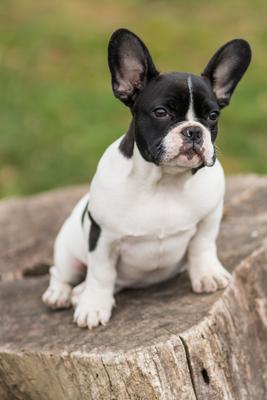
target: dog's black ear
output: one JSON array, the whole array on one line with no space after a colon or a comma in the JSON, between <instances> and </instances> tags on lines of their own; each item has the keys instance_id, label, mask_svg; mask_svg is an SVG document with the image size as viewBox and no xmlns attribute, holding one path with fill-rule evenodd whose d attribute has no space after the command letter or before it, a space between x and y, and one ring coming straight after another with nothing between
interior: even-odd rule
<instances>
[{"instance_id":1,"label":"dog's black ear","mask_svg":"<svg viewBox=\"0 0 267 400\"><path fill-rule=\"evenodd\" d=\"M230 98L236 86L249 66L251 59L251 50L248 42L242 39L236 39L227 43L218 50L211 59L205 69L201 76L207 77L213 87L213 91L221 108L229 104Z\"/></svg>"},{"instance_id":2,"label":"dog's black ear","mask_svg":"<svg viewBox=\"0 0 267 400\"><path fill-rule=\"evenodd\" d=\"M111 74L113 91L115 96L118 98L128 106L132 106L137 95L145 86L148 81L159 74L154 65L148 50L142 41L133 33L125 29L119 29L112 34L108 48L108 62Z\"/></svg>"}]
</instances>

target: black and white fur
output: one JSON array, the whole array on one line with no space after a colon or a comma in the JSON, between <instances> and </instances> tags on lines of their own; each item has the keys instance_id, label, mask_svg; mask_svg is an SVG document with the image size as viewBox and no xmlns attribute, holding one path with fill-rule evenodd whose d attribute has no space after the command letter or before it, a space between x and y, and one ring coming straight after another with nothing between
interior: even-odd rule
<instances>
[{"instance_id":1,"label":"black and white fur","mask_svg":"<svg viewBox=\"0 0 267 400\"><path fill-rule=\"evenodd\" d=\"M114 95L131 109L132 119L128 132L108 147L99 163L88 194L82 198L62 227L56 239L54 259L49 286L43 296L43 301L52 308L60 308L75 305L74 321L81 327L91 328L109 321L114 303L114 293L126 287L142 287L169 279L186 267L195 293L212 292L227 286L230 276L217 258L216 241L222 214L224 191L224 175L221 165L216 159L214 144L217 134L217 126L220 110L227 105L236 86L250 63L251 53L248 43L241 39L232 40L219 49L209 62L201 76L185 73L168 73L162 74L158 72L145 45L136 35L125 29L120 29L113 33L108 47L108 57ZM72 289L79 282L81 266L88 266L85 283Z\"/></svg>"}]
</instances>

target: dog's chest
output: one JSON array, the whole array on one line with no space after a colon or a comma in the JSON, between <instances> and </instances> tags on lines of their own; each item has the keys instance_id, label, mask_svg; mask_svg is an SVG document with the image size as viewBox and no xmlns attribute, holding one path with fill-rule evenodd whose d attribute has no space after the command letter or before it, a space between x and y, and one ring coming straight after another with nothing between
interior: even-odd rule
<instances>
[{"instance_id":1,"label":"dog's chest","mask_svg":"<svg viewBox=\"0 0 267 400\"><path fill-rule=\"evenodd\" d=\"M199 214L195 209L194 204L184 198L184 194L178 190L170 192L168 188L164 188L153 193L138 194L133 203L129 205L129 213L123 219L124 226L121 227L124 233L120 240L120 255L122 263L134 267L151 271L157 269L170 267L176 264L183 258L190 240L196 231L196 227L199 220Z\"/></svg>"},{"instance_id":2,"label":"dog's chest","mask_svg":"<svg viewBox=\"0 0 267 400\"><path fill-rule=\"evenodd\" d=\"M150 169L146 165L139 168L137 173L133 173L134 168L130 163L131 169L126 163L119 168L114 159L112 173L106 164L101 164L98 174L91 187L91 213L102 228L113 241L113 248L118 252L119 260L119 275L124 275L126 280L133 274L132 280L136 280L134 271L149 273L155 270L167 271L171 272L175 266L181 261L186 252L189 243L196 232L198 223L212 211L223 195L223 183L218 165L214 167L213 171L205 168L194 177L190 173L181 175L177 174L173 176L166 174L162 179L158 179L158 169L154 167Z\"/></svg>"},{"instance_id":3,"label":"dog's chest","mask_svg":"<svg viewBox=\"0 0 267 400\"><path fill-rule=\"evenodd\" d=\"M120 257L123 264L147 271L152 271L158 269L171 267L178 264L184 256L189 242L196 230L193 228L184 232L178 232L171 235L160 236L156 235L130 236L123 237L120 242Z\"/></svg>"}]
</instances>

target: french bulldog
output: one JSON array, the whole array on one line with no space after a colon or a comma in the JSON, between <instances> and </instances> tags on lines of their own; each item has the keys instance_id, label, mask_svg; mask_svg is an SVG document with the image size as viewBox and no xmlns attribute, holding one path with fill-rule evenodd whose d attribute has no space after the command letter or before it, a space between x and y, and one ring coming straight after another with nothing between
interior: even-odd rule
<instances>
[{"instance_id":1,"label":"french bulldog","mask_svg":"<svg viewBox=\"0 0 267 400\"><path fill-rule=\"evenodd\" d=\"M168 280L186 268L188 272L193 291L197 293L209 293L226 287L230 280L230 274L222 265L217 256L216 241L222 215L225 184L223 169L216 157L215 141L217 134L220 111L229 104L232 93L248 67L251 59L250 45L244 39L235 39L222 46L213 56L200 76L181 72L160 73L155 66L148 49L138 36L126 29L119 29L112 34L108 48L108 61L114 95L130 109L132 119L128 131L107 148L100 160L88 193L78 203L63 225L55 241L54 254L54 264L50 269L50 284L43 296L43 302L52 308L63 308L75 305L74 320L78 326L92 328L109 321L115 301L113 296L124 288L138 288ZM87 265L86 281L79 285L82 270Z\"/></svg>"}]
</instances>

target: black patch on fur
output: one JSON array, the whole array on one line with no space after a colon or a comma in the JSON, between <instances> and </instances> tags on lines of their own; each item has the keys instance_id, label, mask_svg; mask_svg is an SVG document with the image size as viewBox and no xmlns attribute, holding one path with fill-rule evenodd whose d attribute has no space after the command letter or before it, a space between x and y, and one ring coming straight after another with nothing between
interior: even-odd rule
<instances>
[{"instance_id":1,"label":"black patch on fur","mask_svg":"<svg viewBox=\"0 0 267 400\"><path fill-rule=\"evenodd\" d=\"M90 212L88 210L88 215L91 222L90 232L89 233L89 251L91 252L95 250L101 233L101 228L93 218Z\"/></svg>"},{"instance_id":2,"label":"black patch on fur","mask_svg":"<svg viewBox=\"0 0 267 400\"><path fill-rule=\"evenodd\" d=\"M87 213L89 203L89 199L86 203L85 207L82 213L81 220L81 222L82 226L83 226L86 213Z\"/></svg>"},{"instance_id":3,"label":"black patch on fur","mask_svg":"<svg viewBox=\"0 0 267 400\"><path fill-rule=\"evenodd\" d=\"M119 149L124 156L129 159L130 158L133 156L134 144L134 120L132 120L131 124L128 131L124 136L121 141L119 145Z\"/></svg>"},{"instance_id":4,"label":"black patch on fur","mask_svg":"<svg viewBox=\"0 0 267 400\"><path fill-rule=\"evenodd\" d=\"M138 148L141 154L146 161L159 165L162 158L163 152L162 141L169 131L176 125L184 121L189 107L189 97L187 81L188 74L178 73L163 74L151 80L140 94L137 99L132 109L133 117L135 121L135 140ZM164 107L169 113L169 117L161 119L155 118L153 110L159 107Z\"/></svg>"}]
</instances>

